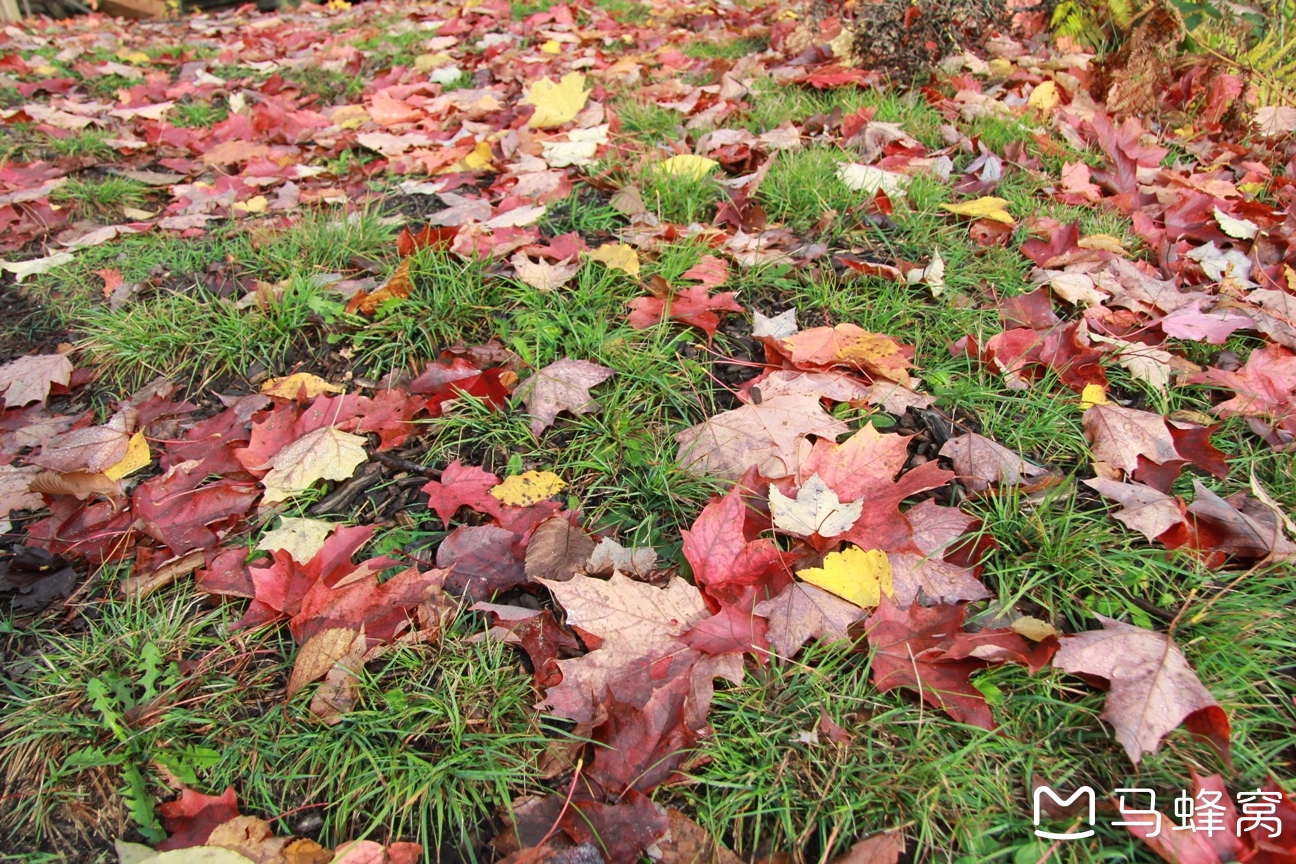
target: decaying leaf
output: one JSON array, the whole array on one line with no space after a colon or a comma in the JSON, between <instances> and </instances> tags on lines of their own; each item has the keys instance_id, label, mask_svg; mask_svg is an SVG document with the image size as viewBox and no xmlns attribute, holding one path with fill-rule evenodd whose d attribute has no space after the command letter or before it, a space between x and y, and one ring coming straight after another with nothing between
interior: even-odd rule
<instances>
[{"instance_id":1,"label":"decaying leaf","mask_svg":"<svg viewBox=\"0 0 1296 864\"><path fill-rule=\"evenodd\" d=\"M503 504L514 507L529 507L553 496L566 487L566 482L552 472L527 471L521 474L508 476L503 482L489 490L490 494Z\"/></svg>"},{"instance_id":2,"label":"decaying leaf","mask_svg":"<svg viewBox=\"0 0 1296 864\"><path fill-rule=\"evenodd\" d=\"M796 498L787 498L775 487L771 487L769 497L770 507L774 525L786 531L804 536L815 534L825 538L835 537L847 531L861 516L864 504L863 500L843 504L834 491L829 488L817 474L813 474L798 488Z\"/></svg>"},{"instance_id":3,"label":"decaying leaf","mask_svg":"<svg viewBox=\"0 0 1296 864\"><path fill-rule=\"evenodd\" d=\"M343 480L350 478L358 466L369 459L365 448L366 438L327 426L309 433L280 450L269 463L271 470L262 480L265 490L262 503L269 504L279 502L309 488L320 479Z\"/></svg>"},{"instance_id":4,"label":"decaying leaf","mask_svg":"<svg viewBox=\"0 0 1296 864\"><path fill-rule=\"evenodd\" d=\"M0 392L3 396L3 406L8 408L19 407L35 402L46 402L52 383L68 386L73 370L72 363L62 354L46 355L29 355L0 366Z\"/></svg>"},{"instance_id":5,"label":"decaying leaf","mask_svg":"<svg viewBox=\"0 0 1296 864\"><path fill-rule=\"evenodd\" d=\"M591 413L599 410L599 404L590 396L589 389L603 382L614 374L612 370L589 361L563 358L539 370L520 385L517 392L532 416L531 429L536 436L553 423L558 413L565 410L575 414Z\"/></svg>"}]
</instances>

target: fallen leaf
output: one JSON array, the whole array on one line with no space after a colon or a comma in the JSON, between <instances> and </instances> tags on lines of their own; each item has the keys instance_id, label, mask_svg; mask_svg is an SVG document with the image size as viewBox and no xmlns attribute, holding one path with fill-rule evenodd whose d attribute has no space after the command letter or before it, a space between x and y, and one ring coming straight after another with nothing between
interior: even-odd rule
<instances>
[{"instance_id":1,"label":"fallen leaf","mask_svg":"<svg viewBox=\"0 0 1296 864\"><path fill-rule=\"evenodd\" d=\"M736 292L720 292L711 296L706 285L695 285L668 297L643 297L632 300L628 304L632 310L629 319L630 326L636 329L644 329L655 325L668 318L702 329L709 338L713 338L719 325L718 312L733 312L742 313L746 311L736 300Z\"/></svg>"},{"instance_id":2,"label":"fallen leaf","mask_svg":"<svg viewBox=\"0 0 1296 864\"><path fill-rule=\"evenodd\" d=\"M691 154L679 154L671 157L658 164L658 170L666 175L696 182L705 179L720 164L714 160L704 157Z\"/></svg>"},{"instance_id":3,"label":"fallen leaf","mask_svg":"<svg viewBox=\"0 0 1296 864\"><path fill-rule=\"evenodd\" d=\"M1102 717L1116 729L1116 737L1136 766L1140 763L1145 752L1157 752L1162 738L1182 723L1192 732L1210 738L1222 752L1228 752L1229 718L1200 681L1170 636L1096 615L1105 629L1064 636L1052 664L1063 671L1100 677L1110 680Z\"/></svg>"},{"instance_id":4,"label":"fallen leaf","mask_svg":"<svg viewBox=\"0 0 1296 864\"><path fill-rule=\"evenodd\" d=\"M435 511L448 529L451 519L460 507L467 506L479 512L501 518L501 502L490 491L500 485L497 477L481 468L473 466L463 466L457 458L443 470L439 480L431 480L420 489L429 496L428 507Z\"/></svg>"},{"instance_id":5,"label":"fallen leaf","mask_svg":"<svg viewBox=\"0 0 1296 864\"><path fill-rule=\"evenodd\" d=\"M831 327L819 327L801 331L781 341L780 346L797 368L827 368L835 366L848 366L911 387L912 381L907 371L912 353L888 336L868 332L853 324L844 323Z\"/></svg>"},{"instance_id":6,"label":"fallen leaf","mask_svg":"<svg viewBox=\"0 0 1296 864\"><path fill-rule=\"evenodd\" d=\"M219 796L210 796L182 787L178 799L158 805L157 811L163 825L171 836L154 847L160 851L178 850L204 844L214 829L221 824L239 816L236 795L233 787L229 787Z\"/></svg>"},{"instance_id":7,"label":"fallen leaf","mask_svg":"<svg viewBox=\"0 0 1296 864\"><path fill-rule=\"evenodd\" d=\"M552 264L542 259L534 261L523 252L516 252L508 262L513 266L518 279L541 292L549 292L564 285L572 279L580 269L582 263L578 260L567 260Z\"/></svg>"},{"instance_id":8,"label":"fallen leaf","mask_svg":"<svg viewBox=\"0 0 1296 864\"><path fill-rule=\"evenodd\" d=\"M351 652L353 644L358 640L363 640L362 632L348 627L323 629L311 636L298 651L287 686L285 700L290 701L302 688L323 676L341 659Z\"/></svg>"},{"instance_id":9,"label":"fallen leaf","mask_svg":"<svg viewBox=\"0 0 1296 864\"><path fill-rule=\"evenodd\" d=\"M826 538L838 536L850 528L860 517L864 504L863 500L842 505L836 493L831 490L817 474L812 474L798 489L795 499L786 497L776 487L771 487L769 495L770 508L775 527L807 537L813 534Z\"/></svg>"},{"instance_id":10,"label":"fallen leaf","mask_svg":"<svg viewBox=\"0 0 1296 864\"><path fill-rule=\"evenodd\" d=\"M565 611L568 625L593 634L602 640L600 647L582 657L558 661L564 677L561 684L546 691L542 705L556 715L579 721L587 720L593 715L593 706L603 701L610 680L634 660L642 658L656 659L685 648L677 638L710 615L697 589L680 578L673 579L662 588L631 580L620 574L614 574L608 581L577 574L564 583L542 580Z\"/></svg>"},{"instance_id":11,"label":"fallen leaf","mask_svg":"<svg viewBox=\"0 0 1296 864\"><path fill-rule=\"evenodd\" d=\"M46 355L27 355L0 367L0 391L3 395L3 406L7 408L20 407L34 402L45 403L52 384L58 384L65 387L69 384L73 370L71 362L62 354Z\"/></svg>"},{"instance_id":12,"label":"fallen leaf","mask_svg":"<svg viewBox=\"0 0 1296 864\"><path fill-rule=\"evenodd\" d=\"M1016 222L1007 210L1008 200L996 197L982 197L972 201L955 204L941 204L942 208L954 214L975 219L984 218L1010 225Z\"/></svg>"},{"instance_id":13,"label":"fallen leaf","mask_svg":"<svg viewBox=\"0 0 1296 864\"><path fill-rule=\"evenodd\" d=\"M626 548L611 538L603 537L590 555L584 570L590 575L610 575L616 570L646 581L654 574L658 555L652 547L639 548Z\"/></svg>"},{"instance_id":14,"label":"fallen leaf","mask_svg":"<svg viewBox=\"0 0 1296 864\"><path fill-rule=\"evenodd\" d=\"M552 472L527 471L521 474L509 476L500 484L489 490L490 494L504 504L513 507L529 507L553 496L566 487L566 482Z\"/></svg>"},{"instance_id":15,"label":"fallen leaf","mask_svg":"<svg viewBox=\"0 0 1296 864\"><path fill-rule=\"evenodd\" d=\"M364 437L341 431L332 426L326 426L307 434L280 450L268 464L271 469L261 481L266 490L262 500L263 504L277 503L311 487L314 483L321 479L340 480L349 479L357 467L368 460Z\"/></svg>"},{"instance_id":16,"label":"fallen leaf","mask_svg":"<svg viewBox=\"0 0 1296 864\"><path fill-rule=\"evenodd\" d=\"M668 836L655 844L661 853L660 864L741 864L742 859L727 849L712 837L708 832L677 809L669 808L667 812Z\"/></svg>"},{"instance_id":17,"label":"fallen leaf","mask_svg":"<svg viewBox=\"0 0 1296 864\"><path fill-rule=\"evenodd\" d=\"M373 315L386 301L407 299L414 290L414 284L410 274L411 258L404 258L385 284L369 295L359 290L348 303L346 308L348 313L358 312L365 315Z\"/></svg>"},{"instance_id":18,"label":"fallen leaf","mask_svg":"<svg viewBox=\"0 0 1296 864\"><path fill-rule=\"evenodd\" d=\"M797 571L797 577L861 607L868 608L877 607L883 594L889 597L893 595L892 578L892 569L886 554L878 550L862 550L854 546L847 546L838 552L832 552L825 556L822 568L808 568Z\"/></svg>"},{"instance_id":19,"label":"fallen leaf","mask_svg":"<svg viewBox=\"0 0 1296 864\"><path fill-rule=\"evenodd\" d=\"M16 262L0 261L0 268L13 274L16 282L20 283L30 276L39 275L75 261L75 255L70 252L60 252L46 257Z\"/></svg>"},{"instance_id":20,"label":"fallen leaf","mask_svg":"<svg viewBox=\"0 0 1296 864\"><path fill-rule=\"evenodd\" d=\"M782 657L791 659L808 640L819 638L835 642L849 640L849 626L867 616L867 611L811 584L794 583L789 585L775 598L757 603L754 608L755 613L768 619L767 637Z\"/></svg>"},{"instance_id":21,"label":"fallen leaf","mask_svg":"<svg viewBox=\"0 0 1296 864\"><path fill-rule=\"evenodd\" d=\"M895 864L905 852L905 840L903 832L897 829L873 835L856 843L843 855L835 859L831 864ZM1051 80L1045 84L1052 84ZM1035 92L1039 92L1039 86Z\"/></svg>"},{"instance_id":22,"label":"fallen leaf","mask_svg":"<svg viewBox=\"0 0 1296 864\"><path fill-rule=\"evenodd\" d=\"M850 428L824 411L820 401L812 396L780 396L717 414L675 436L679 449L677 460L681 466L692 471L722 478L736 479L753 466L765 477L775 479L791 475L801 461L801 453L806 444L806 436L813 435L832 441Z\"/></svg>"},{"instance_id":23,"label":"fallen leaf","mask_svg":"<svg viewBox=\"0 0 1296 864\"><path fill-rule=\"evenodd\" d=\"M110 480L115 482L148 465L152 458L148 443L142 432L136 432L128 439L126 451L120 461L102 470L103 475Z\"/></svg>"},{"instance_id":24,"label":"fallen leaf","mask_svg":"<svg viewBox=\"0 0 1296 864\"><path fill-rule=\"evenodd\" d=\"M45 472L38 466L26 466L0 465L0 520L7 519L10 510L34 510L43 508L46 504L40 493L42 488L32 489L32 481ZM50 494L60 494L50 490ZM60 475L53 474L54 479ZM66 492L61 494L74 494Z\"/></svg>"},{"instance_id":25,"label":"fallen leaf","mask_svg":"<svg viewBox=\"0 0 1296 864\"><path fill-rule=\"evenodd\" d=\"M307 563L319 552L328 536L338 528L338 523L314 519L283 516L278 528L265 533L255 549L273 552L280 549L286 552L296 561L301 564Z\"/></svg>"},{"instance_id":26,"label":"fallen leaf","mask_svg":"<svg viewBox=\"0 0 1296 864\"><path fill-rule=\"evenodd\" d=\"M1060 103L1060 96L1056 83L1051 80L1046 80L1035 86L1027 100L1027 104L1045 114L1050 112Z\"/></svg>"},{"instance_id":27,"label":"fallen leaf","mask_svg":"<svg viewBox=\"0 0 1296 864\"><path fill-rule=\"evenodd\" d=\"M1223 454L1209 443L1209 437L1214 428L1171 422L1159 415L1111 404L1097 404L1087 410L1083 417L1085 436L1091 442L1094 459L1105 463L1138 481L1166 492L1184 465L1190 462L1222 478L1229 472Z\"/></svg>"},{"instance_id":28,"label":"fallen leaf","mask_svg":"<svg viewBox=\"0 0 1296 864\"><path fill-rule=\"evenodd\" d=\"M640 273L640 264L636 250L632 246L622 243L605 243L588 254L591 259L605 264L608 269L620 270L636 278Z\"/></svg>"},{"instance_id":29,"label":"fallen leaf","mask_svg":"<svg viewBox=\"0 0 1296 864\"><path fill-rule=\"evenodd\" d=\"M575 414L593 413L601 407L590 395L589 389L603 382L614 374L612 370L589 361L563 358L538 371L520 385L517 392L532 416L530 427L533 434L538 435L553 423L558 413L565 410Z\"/></svg>"},{"instance_id":30,"label":"fallen leaf","mask_svg":"<svg viewBox=\"0 0 1296 864\"><path fill-rule=\"evenodd\" d=\"M1042 479L1050 476L1048 469L1031 463L1015 452L989 439L975 433L966 433L949 440L942 446L939 454L951 460L959 480L970 492L977 493L986 492L993 487L1006 488L1022 485L1033 488Z\"/></svg>"},{"instance_id":31,"label":"fallen leaf","mask_svg":"<svg viewBox=\"0 0 1296 864\"><path fill-rule=\"evenodd\" d=\"M1224 212L1216 205L1213 211L1217 223L1225 234L1236 239L1254 239L1259 231L1258 226L1250 220L1235 218Z\"/></svg>"},{"instance_id":32,"label":"fallen leaf","mask_svg":"<svg viewBox=\"0 0 1296 864\"><path fill-rule=\"evenodd\" d=\"M324 393L344 393L346 388L331 383L311 373L299 372L285 377L268 379L261 387L261 392L269 396L290 399L312 399Z\"/></svg>"},{"instance_id":33,"label":"fallen leaf","mask_svg":"<svg viewBox=\"0 0 1296 864\"><path fill-rule=\"evenodd\" d=\"M903 196L911 180L909 176L885 170L872 166L853 163L841 163L837 170L837 177L850 189L871 196L880 191L892 198Z\"/></svg>"},{"instance_id":34,"label":"fallen leaf","mask_svg":"<svg viewBox=\"0 0 1296 864\"><path fill-rule=\"evenodd\" d=\"M571 524L569 520L560 516L548 519L537 526L527 545L525 564L526 576L532 581L547 579L558 581L567 581L576 573L582 571L595 547L593 540L581 529Z\"/></svg>"},{"instance_id":35,"label":"fallen leaf","mask_svg":"<svg viewBox=\"0 0 1296 864\"><path fill-rule=\"evenodd\" d=\"M1177 498L1142 484L1127 483L1099 477L1082 481L1088 486L1106 497L1116 501L1123 505L1121 509L1112 513L1112 517L1130 528L1143 534L1149 540L1154 541L1173 528L1185 522L1187 518L1183 505Z\"/></svg>"},{"instance_id":36,"label":"fallen leaf","mask_svg":"<svg viewBox=\"0 0 1296 864\"><path fill-rule=\"evenodd\" d=\"M535 106L535 111L528 122L528 128L551 128L563 125L575 119L576 115L585 107L590 91L585 89L585 76L577 72L569 72L557 83L546 77L533 83L521 103Z\"/></svg>"}]
</instances>

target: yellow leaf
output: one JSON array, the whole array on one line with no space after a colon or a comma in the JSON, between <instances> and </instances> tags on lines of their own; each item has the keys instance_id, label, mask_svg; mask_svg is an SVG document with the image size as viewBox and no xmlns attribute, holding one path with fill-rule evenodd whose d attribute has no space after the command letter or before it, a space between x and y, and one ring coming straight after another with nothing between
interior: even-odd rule
<instances>
[{"instance_id":1,"label":"yellow leaf","mask_svg":"<svg viewBox=\"0 0 1296 864\"><path fill-rule=\"evenodd\" d=\"M1265 183L1257 181L1252 181L1244 183L1238 184L1238 190L1249 196L1255 196L1265 189Z\"/></svg>"},{"instance_id":2,"label":"yellow leaf","mask_svg":"<svg viewBox=\"0 0 1296 864\"><path fill-rule=\"evenodd\" d=\"M1006 77L1012 73L1014 68L1012 63L1004 58L993 58L988 64L991 76L995 78L1002 78Z\"/></svg>"},{"instance_id":3,"label":"yellow leaf","mask_svg":"<svg viewBox=\"0 0 1296 864\"><path fill-rule=\"evenodd\" d=\"M278 528L264 534L255 549L272 552L278 550L286 551L296 561L301 564L309 562L322 547L328 536L339 527L339 523L306 518L282 517Z\"/></svg>"},{"instance_id":4,"label":"yellow leaf","mask_svg":"<svg viewBox=\"0 0 1296 864\"><path fill-rule=\"evenodd\" d=\"M632 276L638 276L640 272L640 265L636 251L632 246L622 243L606 243L589 253L589 257L593 260L603 263L610 269L622 270Z\"/></svg>"},{"instance_id":5,"label":"yellow leaf","mask_svg":"<svg viewBox=\"0 0 1296 864\"><path fill-rule=\"evenodd\" d=\"M482 170L491 167L493 157L490 144L486 141L482 141L477 144L472 152L465 157L464 161L466 166L471 170Z\"/></svg>"},{"instance_id":6,"label":"yellow leaf","mask_svg":"<svg viewBox=\"0 0 1296 864\"><path fill-rule=\"evenodd\" d=\"M306 398L314 398L324 393L344 393L344 388L329 382L311 373L298 372L285 377L275 378L266 381L260 389L263 394L289 399L297 398L303 386L306 391Z\"/></svg>"},{"instance_id":7,"label":"yellow leaf","mask_svg":"<svg viewBox=\"0 0 1296 864\"><path fill-rule=\"evenodd\" d=\"M573 120L584 107L591 91L584 89L585 77L582 73L572 72L563 76L558 84L545 77L532 85L523 103L535 106L536 110L528 122L529 128L550 128L560 126Z\"/></svg>"},{"instance_id":8,"label":"yellow leaf","mask_svg":"<svg viewBox=\"0 0 1296 864\"><path fill-rule=\"evenodd\" d=\"M116 58L135 65L140 65L149 63L151 58L144 52L137 50L133 51L123 48L116 53Z\"/></svg>"},{"instance_id":9,"label":"yellow leaf","mask_svg":"<svg viewBox=\"0 0 1296 864\"><path fill-rule=\"evenodd\" d=\"M1047 80L1035 87L1028 99L1028 105L1044 113L1048 113L1060 103L1060 97L1055 81Z\"/></svg>"},{"instance_id":10,"label":"yellow leaf","mask_svg":"<svg viewBox=\"0 0 1296 864\"><path fill-rule=\"evenodd\" d=\"M528 471L506 478L502 483L491 489L490 493L505 505L521 507L527 507L549 498L564 488L567 484L553 472Z\"/></svg>"},{"instance_id":11,"label":"yellow leaf","mask_svg":"<svg viewBox=\"0 0 1296 864\"><path fill-rule=\"evenodd\" d=\"M103 474L111 480L118 481L124 477L148 465L151 460L151 453L147 441L142 432L136 432L129 440L126 453L119 462L103 470Z\"/></svg>"},{"instance_id":12,"label":"yellow leaf","mask_svg":"<svg viewBox=\"0 0 1296 864\"><path fill-rule=\"evenodd\" d=\"M1081 238L1076 244L1081 248L1103 250L1123 255L1127 252L1119 239L1112 235L1106 234L1094 234Z\"/></svg>"},{"instance_id":13,"label":"yellow leaf","mask_svg":"<svg viewBox=\"0 0 1296 864\"><path fill-rule=\"evenodd\" d=\"M1011 623L1010 628L1015 632L1033 641L1039 642L1049 637L1058 635L1057 629L1047 622L1030 616L1022 616Z\"/></svg>"},{"instance_id":14,"label":"yellow leaf","mask_svg":"<svg viewBox=\"0 0 1296 864\"><path fill-rule=\"evenodd\" d=\"M683 154L671 157L660 164L660 169L663 173L696 181L705 178L719 163L711 159L691 154Z\"/></svg>"},{"instance_id":15,"label":"yellow leaf","mask_svg":"<svg viewBox=\"0 0 1296 864\"><path fill-rule=\"evenodd\" d=\"M349 480L358 465L368 460L364 437L341 431L331 426L310 432L282 449L269 463L271 470L261 481L266 490L262 500L263 505L277 503L309 488L320 479Z\"/></svg>"},{"instance_id":16,"label":"yellow leaf","mask_svg":"<svg viewBox=\"0 0 1296 864\"><path fill-rule=\"evenodd\" d=\"M426 74L432 70L449 64L453 61L453 57L447 52L442 51L440 52L417 55L414 62L414 67L416 71L422 74Z\"/></svg>"},{"instance_id":17,"label":"yellow leaf","mask_svg":"<svg viewBox=\"0 0 1296 864\"><path fill-rule=\"evenodd\" d=\"M1087 384L1083 389L1080 399L1080 407L1084 409L1099 405L1111 404L1105 394L1105 389L1102 385L1096 384Z\"/></svg>"},{"instance_id":18,"label":"yellow leaf","mask_svg":"<svg viewBox=\"0 0 1296 864\"><path fill-rule=\"evenodd\" d=\"M550 40L541 45L540 49L543 53L555 55L561 53L561 44L555 40Z\"/></svg>"},{"instance_id":19,"label":"yellow leaf","mask_svg":"<svg viewBox=\"0 0 1296 864\"><path fill-rule=\"evenodd\" d=\"M369 113L360 105L346 105L338 108L333 112L330 119L335 124L345 129L357 129L370 120Z\"/></svg>"},{"instance_id":20,"label":"yellow leaf","mask_svg":"<svg viewBox=\"0 0 1296 864\"><path fill-rule=\"evenodd\" d=\"M942 204L943 209L958 215L974 218L987 218L1007 224L1014 224L1014 220L1007 210L1008 200L996 197L989 196L979 198L973 201L956 204Z\"/></svg>"},{"instance_id":21,"label":"yellow leaf","mask_svg":"<svg viewBox=\"0 0 1296 864\"><path fill-rule=\"evenodd\" d=\"M809 568L796 572L801 579L861 607L876 607L879 603L883 592L888 596L893 596L892 571L887 555L879 550L862 550L853 546L847 546L840 552L829 553L824 559L822 568Z\"/></svg>"},{"instance_id":22,"label":"yellow leaf","mask_svg":"<svg viewBox=\"0 0 1296 864\"><path fill-rule=\"evenodd\" d=\"M59 73L61 71L55 66L46 64L34 68L33 71L37 74L44 77L50 77Z\"/></svg>"},{"instance_id":23,"label":"yellow leaf","mask_svg":"<svg viewBox=\"0 0 1296 864\"><path fill-rule=\"evenodd\" d=\"M243 202L235 202L231 207L236 211L255 214L265 212L268 207L268 199L263 195L258 195Z\"/></svg>"}]
</instances>

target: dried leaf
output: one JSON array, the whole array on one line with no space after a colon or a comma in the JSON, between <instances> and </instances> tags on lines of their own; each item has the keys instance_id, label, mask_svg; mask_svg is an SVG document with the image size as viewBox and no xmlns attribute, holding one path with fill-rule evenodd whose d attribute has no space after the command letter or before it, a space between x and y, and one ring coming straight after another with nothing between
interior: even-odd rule
<instances>
[{"instance_id":1,"label":"dried leaf","mask_svg":"<svg viewBox=\"0 0 1296 864\"><path fill-rule=\"evenodd\" d=\"M599 404L590 396L589 389L603 382L613 375L613 370L588 361L563 358L538 371L519 386L517 392L532 416L530 427L533 434L538 435L553 423L558 413L565 410L575 414L593 413L599 409Z\"/></svg>"},{"instance_id":2,"label":"dried leaf","mask_svg":"<svg viewBox=\"0 0 1296 864\"><path fill-rule=\"evenodd\" d=\"M269 463L271 470L261 481L266 490L262 500L264 504L277 503L307 489L320 479L341 480L349 479L357 467L368 460L365 438L342 431L332 426L327 426L309 433L280 450Z\"/></svg>"},{"instance_id":3,"label":"dried leaf","mask_svg":"<svg viewBox=\"0 0 1296 864\"><path fill-rule=\"evenodd\" d=\"M47 355L27 355L0 367L0 391L3 395L3 406L7 408L19 407L35 402L44 403L48 396L51 384L69 385L73 368L71 362L62 354Z\"/></svg>"},{"instance_id":4,"label":"dried leaf","mask_svg":"<svg viewBox=\"0 0 1296 864\"><path fill-rule=\"evenodd\" d=\"M852 503L842 504L836 493L829 488L817 474L812 474L798 489L795 499L786 497L776 487L770 486L769 503L774 525L779 528L803 536L817 535L824 538L835 537L847 531L861 516L864 504L862 499Z\"/></svg>"},{"instance_id":5,"label":"dried leaf","mask_svg":"<svg viewBox=\"0 0 1296 864\"><path fill-rule=\"evenodd\" d=\"M490 490L490 494L504 504L513 507L529 507L553 496L566 487L566 482L552 472L528 471L518 475L512 475Z\"/></svg>"}]
</instances>

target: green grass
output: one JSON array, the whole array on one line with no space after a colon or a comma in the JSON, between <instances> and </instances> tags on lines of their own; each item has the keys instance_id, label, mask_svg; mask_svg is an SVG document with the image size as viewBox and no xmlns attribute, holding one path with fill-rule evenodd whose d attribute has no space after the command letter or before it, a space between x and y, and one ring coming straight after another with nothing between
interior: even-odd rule
<instances>
[{"instance_id":1,"label":"green grass","mask_svg":"<svg viewBox=\"0 0 1296 864\"><path fill-rule=\"evenodd\" d=\"M229 111L224 107L205 102L181 102L175 106L169 118L173 125L184 127L209 128L227 119Z\"/></svg>"},{"instance_id":2,"label":"green grass","mask_svg":"<svg viewBox=\"0 0 1296 864\"><path fill-rule=\"evenodd\" d=\"M122 206L138 207L146 202L150 190L145 184L123 177L108 176L95 180L90 180L72 177L50 195L52 201L63 204L70 204L90 213L99 212L119 211Z\"/></svg>"},{"instance_id":3,"label":"green grass","mask_svg":"<svg viewBox=\"0 0 1296 864\"><path fill-rule=\"evenodd\" d=\"M455 849L511 790L528 787L544 739L534 721L530 680L516 673L511 650L496 642L470 642L476 623L467 616L435 645L399 645L363 673L360 705L336 727L323 727L309 718L306 694L283 707L282 696L294 649L285 627L276 626L230 638L228 630L241 614L231 605L206 610L187 585L140 602L103 599L86 633L71 636L40 626L20 632L2 623L8 656L27 658L6 663L6 688L0 699L0 792L9 800L0 819L5 831L21 830L39 844L81 836L107 845L125 828L159 840L151 801L171 797L159 773L161 765L191 784L217 791L234 784L242 811L271 819L285 813L276 830L291 834L312 813L319 817L313 832L328 846L345 839L421 836L434 848ZM180 673L179 660L194 663L193 671ZM472 861L473 849L458 847L458 853Z\"/></svg>"}]
</instances>

